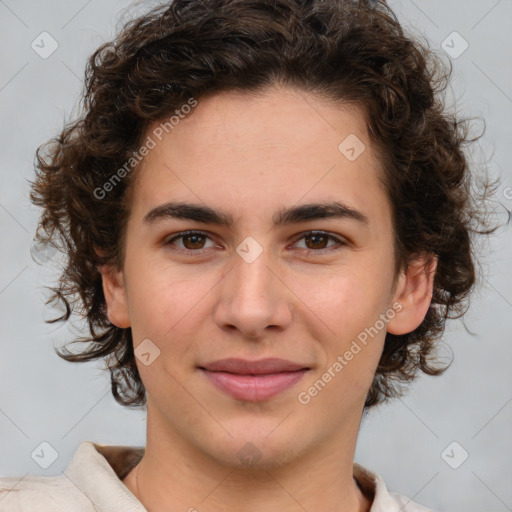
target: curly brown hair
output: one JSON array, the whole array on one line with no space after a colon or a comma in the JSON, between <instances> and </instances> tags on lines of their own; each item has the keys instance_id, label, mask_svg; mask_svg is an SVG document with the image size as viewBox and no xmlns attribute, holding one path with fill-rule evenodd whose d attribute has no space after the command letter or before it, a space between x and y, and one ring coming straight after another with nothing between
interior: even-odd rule
<instances>
[{"instance_id":1,"label":"curly brown hair","mask_svg":"<svg viewBox=\"0 0 512 512\"><path fill-rule=\"evenodd\" d=\"M422 323L412 332L400 336L387 333L383 351L364 409L404 393L404 383L413 380L419 370L432 376L444 372L435 350L448 318L460 318L469 306L469 294L475 283L475 246L471 234L491 234L495 229L481 229L488 226L472 182L464 146L478 138L470 138L468 121L448 112L443 97L452 71L428 45L405 33L392 10L383 1L315 0L176 0L128 22L115 39L100 46L88 60L82 102L83 112L78 119L65 125L61 134L36 149L36 178L32 183L31 202L44 208L36 233L37 243L58 246L66 257L66 265L48 302L64 304L66 313L48 322L67 321L78 305L91 335L73 340L86 346L80 353L54 349L61 358L78 363L104 357L110 372L113 396L121 405L138 406L146 404L146 392L136 366L130 328L119 328L108 321L99 265L110 264L123 269L125 229L136 168L99 198L98 190L138 151L149 124L170 117L190 96L197 99L226 90L256 92L275 84L291 85L324 98L358 105L364 113L370 138L380 156L393 209L396 271L405 268L415 254L427 252L438 257L431 304ZM483 198L493 190L485 180Z\"/></svg>"}]
</instances>

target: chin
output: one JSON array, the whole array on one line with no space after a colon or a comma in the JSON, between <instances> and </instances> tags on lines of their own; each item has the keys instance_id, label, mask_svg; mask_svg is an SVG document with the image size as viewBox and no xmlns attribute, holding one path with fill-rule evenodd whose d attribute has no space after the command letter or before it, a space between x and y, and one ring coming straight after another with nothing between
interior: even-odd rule
<instances>
[{"instance_id":1,"label":"chin","mask_svg":"<svg viewBox=\"0 0 512 512\"><path fill-rule=\"evenodd\" d=\"M297 459L306 448L301 446L300 439L283 430L282 435L277 435L276 431L272 432L276 425L269 429L254 429L254 423L251 430L240 430L238 435L228 429L234 437L226 436L223 441L202 448L208 450L212 458L223 465L232 469L244 469L258 471L275 469L286 465Z\"/></svg>"}]
</instances>

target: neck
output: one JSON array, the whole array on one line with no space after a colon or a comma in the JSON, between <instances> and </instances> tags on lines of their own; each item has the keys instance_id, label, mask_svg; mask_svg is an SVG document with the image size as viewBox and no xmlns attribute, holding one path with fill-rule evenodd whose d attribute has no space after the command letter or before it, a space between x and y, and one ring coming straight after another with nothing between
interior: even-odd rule
<instances>
[{"instance_id":1,"label":"neck","mask_svg":"<svg viewBox=\"0 0 512 512\"><path fill-rule=\"evenodd\" d=\"M157 420L148 409L148 440L143 458L123 481L146 509L155 512L167 510L183 510L194 512L206 509L210 512L260 512L263 504L266 512L295 512L299 510L335 512L369 512L371 505L370 500L364 496L353 477L353 458L359 425L339 435L339 450L332 450L332 440L322 445L315 445L313 449L291 459L269 459L266 463L264 454L252 467L242 468L223 463L201 452L189 443L184 443L183 438L175 433L163 432L157 428Z\"/></svg>"}]
</instances>

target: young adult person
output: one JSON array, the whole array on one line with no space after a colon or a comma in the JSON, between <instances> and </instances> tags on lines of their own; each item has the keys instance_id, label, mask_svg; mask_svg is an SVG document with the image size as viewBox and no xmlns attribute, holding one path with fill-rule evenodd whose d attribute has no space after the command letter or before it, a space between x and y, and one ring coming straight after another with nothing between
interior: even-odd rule
<instances>
[{"instance_id":1,"label":"young adult person","mask_svg":"<svg viewBox=\"0 0 512 512\"><path fill-rule=\"evenodd\" d=\"M59 354L71 362L103 358L111 372L113 396L124 406L147 406L147 438L145 448L82 443L64 473L55 477L2 478L1 511L240 511L414 512L428 509L388 489L379 475L353 461L362 414L396 395L420 371L435 376L444 370L435 363L436 343L450 314L461 314L475 278L471 233L481 233L463 146L466 140L465 123L447 113L439 96L448 76L428 49L405 34L391 10L382 2L271 0L176 0L129 23L115 40L100 47L88 61L83 117L67 126L45 155L38 150L38 169L31 200L43 207L39 235L42 243L60 243L69 259L54 297L68 306L67 321L73 304L82 304L92 335L80 341L82 352Z\"/></svg>"}]
</instances>

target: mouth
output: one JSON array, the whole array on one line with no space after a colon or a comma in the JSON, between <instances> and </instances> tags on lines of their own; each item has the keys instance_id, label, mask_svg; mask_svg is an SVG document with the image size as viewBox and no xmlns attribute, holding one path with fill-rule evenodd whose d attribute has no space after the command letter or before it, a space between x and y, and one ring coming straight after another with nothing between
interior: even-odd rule
<instances>
[{"instance_id":1,"label":"mouth","mask_svg":"<svg viewBox=\"0 0 512 512\"><path fill-rule=\"evenodd\" d=\"M310 369L309 367L281 359L274 358L255 361L250 361L241 359L231 358L209 363L199 367L201 371L214 386L228 395L238 400L255 402L269 399L287 390L299 381Z\"/></svg>"}]
</instances>

